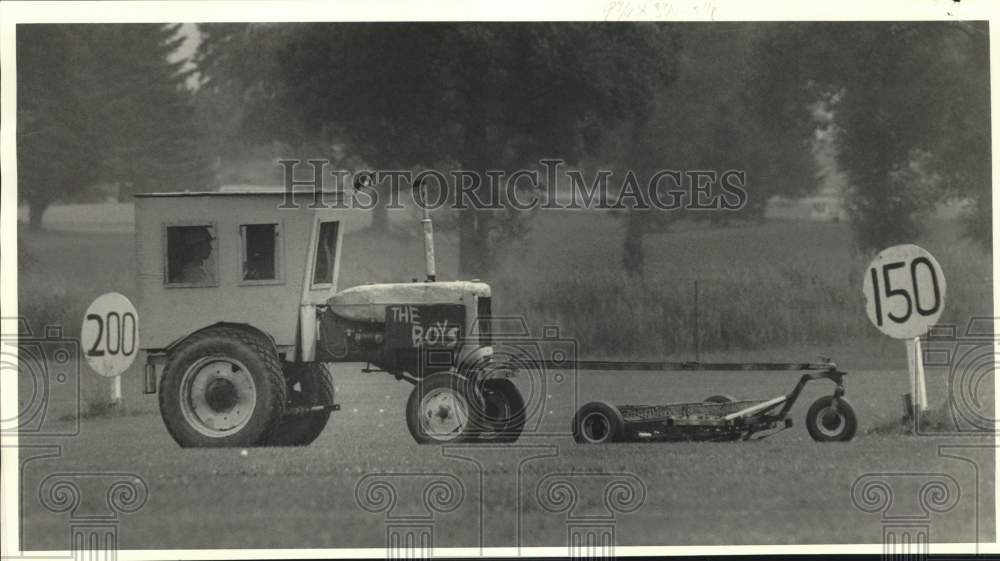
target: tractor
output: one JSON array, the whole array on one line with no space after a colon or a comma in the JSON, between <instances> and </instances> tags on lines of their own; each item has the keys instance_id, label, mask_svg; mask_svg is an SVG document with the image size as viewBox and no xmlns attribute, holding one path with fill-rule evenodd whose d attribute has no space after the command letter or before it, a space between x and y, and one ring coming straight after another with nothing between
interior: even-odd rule
<instances>
[{"instance_id":1,"label":"tractor","mask_svg":"<svg viewBox=\"0 0 1000 561\"><path fill-rule=\"evenodd\" d=\"M303 446L312 443L324 429L333 411L339 410L329 367L336 363L364 363L414 385L406 405L406 423L415 441L422 444L457 442L512 442L519 437L525 422L523 398L510 378L516 373L491 358L491 286L479 281L438 282L434 270L433 229L426 211L423 219L427 280L395 284L368 284L340 290L338 284L342 238L349 209L287 204L285 191L238 191L153 193L136 195L136 254L140 317L144 318L141 347L145 354L144 394L158 394L160 412L169 433L181 447Z\"/></svg>"}]
</instances>

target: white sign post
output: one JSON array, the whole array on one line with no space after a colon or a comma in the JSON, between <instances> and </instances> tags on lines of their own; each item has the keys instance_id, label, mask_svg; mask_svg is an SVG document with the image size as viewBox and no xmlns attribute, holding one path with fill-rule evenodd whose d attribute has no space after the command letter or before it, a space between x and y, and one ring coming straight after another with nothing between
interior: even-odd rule
<instances>
[{"instance_id":1,"label":"white sign post","mask_svg":"<svg viewBox=\"0 0 1000 561\"><path fill-rule=\"evenodd\" d=\"M888 248L879 253L865 271L863 287L868 317L877 328L888 336L906 341L911 390L914 407L919 411L927 410L928 404L920 337L936 324L944 308L946 288L945 277L939 264L931 254L919 246L907 244Z\"/></svg>"},{"instance_id":2,"label":"white sign post","mask_svg":"<svg viewBox=\"0 0 1000 561\"><path fill-rule=\"evenodd\" d=\"M923 411L927 409L928 404L925 377L920 338L906 339L906 345L908 356L908 367L910 374L911 396L913 396L913 401L918 410Z\"/></svg>"},{"instance_id":3,"label":"white sign post","mask_svg":"<svg viewBox=\"0 0 1000 561\"><path fill-rule=\"evenodd\" d=\"M86 311L81 330L81 344L88 364L99 375L112 378L111 391L111 402L119 406L122 402L122 384L121 375L135 360L139 347L137 311L128 298L118 293L107 293L94 300Z\"/></svg>"}]
</instances>

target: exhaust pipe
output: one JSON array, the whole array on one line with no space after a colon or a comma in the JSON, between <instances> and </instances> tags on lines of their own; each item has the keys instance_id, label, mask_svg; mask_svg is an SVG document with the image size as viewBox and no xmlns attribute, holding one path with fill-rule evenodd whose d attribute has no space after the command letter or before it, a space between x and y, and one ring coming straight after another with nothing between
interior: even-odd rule
<instances>
[{"instance_id":1,"label":"exhaust pipe","mask_svg":"<svg viewBox=\"0 0 1000 561\"><path fill-rule=\"evenodd\" d=\"M434 282L436 279L435 260L433 234L433 226L429 211L427 204L426 193L426 183L422 181L419 186L421 199L423 202L423 217L421 221L423 230L425 258L426 278L426 282Z\"/></svg>"},{"instance_id":2,"label":"exhaust pipe","mask_svg":"<svg viewBox=\"0 0 1000 561\"><path fill-rule=\"evenodd\" d=\"M425 207L424 212L424 218L421 220L423 227L426 274L428 282L434 282L436 278L435 265L435 260L433 236L433 225L429 216L429 212Z\"/></svg>"}]
</instances>

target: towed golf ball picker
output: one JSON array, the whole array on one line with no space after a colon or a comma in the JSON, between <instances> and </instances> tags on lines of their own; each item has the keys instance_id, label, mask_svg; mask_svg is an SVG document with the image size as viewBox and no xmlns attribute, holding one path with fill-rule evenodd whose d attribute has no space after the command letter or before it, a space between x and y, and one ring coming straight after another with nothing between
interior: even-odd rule
<instances>
[{"instance_id":1,"label":"towed golf ball picker","mask_svg":"<svg viewBox=\"0 0 1000 561\"><path fill-rule=\"evenodd\" d=\"M838 370L836 364L826 361L820 363L634 363L626 362L578 363L579 368L676 371L805 371L790 393L765 400L737 400L727 395L713 395L700 402L675 403L660 405L616 405L603 401L592 401L578 408L572 422L573 437L579 443L594 444L643 440L674 441L726 441L766 437L793 426L788 414L809 381L826 379L836 384L833 393L819 398L809 408L806 415L806 429L814 440L822 442L851 440L857 431L857 419L852 407L844 397L843 377L847 374Z\"/></svg>"}]
</instances>

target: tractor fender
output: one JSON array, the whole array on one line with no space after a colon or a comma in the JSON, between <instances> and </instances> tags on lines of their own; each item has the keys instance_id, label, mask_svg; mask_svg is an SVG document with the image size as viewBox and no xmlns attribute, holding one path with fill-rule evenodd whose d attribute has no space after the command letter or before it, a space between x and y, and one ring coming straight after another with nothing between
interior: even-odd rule
<instances>
[{"instance_id":1,"label":"tractor fender","mask_svg":"<svg viewBox=\"0 0 1000 561\"><path fill-rule=\"evenodd\" d=\"M239 329L246 332L267 342L267 343L274 352L277 357L279 353L277 345L272 337L263 331L249 324L230 322L218 322L197 330L170 343L163 351L166 354L170 353L172 350L193 336L213 328L224 327Z\"/></svg>"},{"instance_id":2,"label":"tractor fender","mask_svg":"<svg viewBox=\"0 0 1000 561\"><path fill-rule=\"evenodd\" d=\"M456 360L456 369L459 373L474 372L485 368L492 361L493 355L493 346L474 346L466 345L461 350Z\"/></svg>"}]
</instances>

